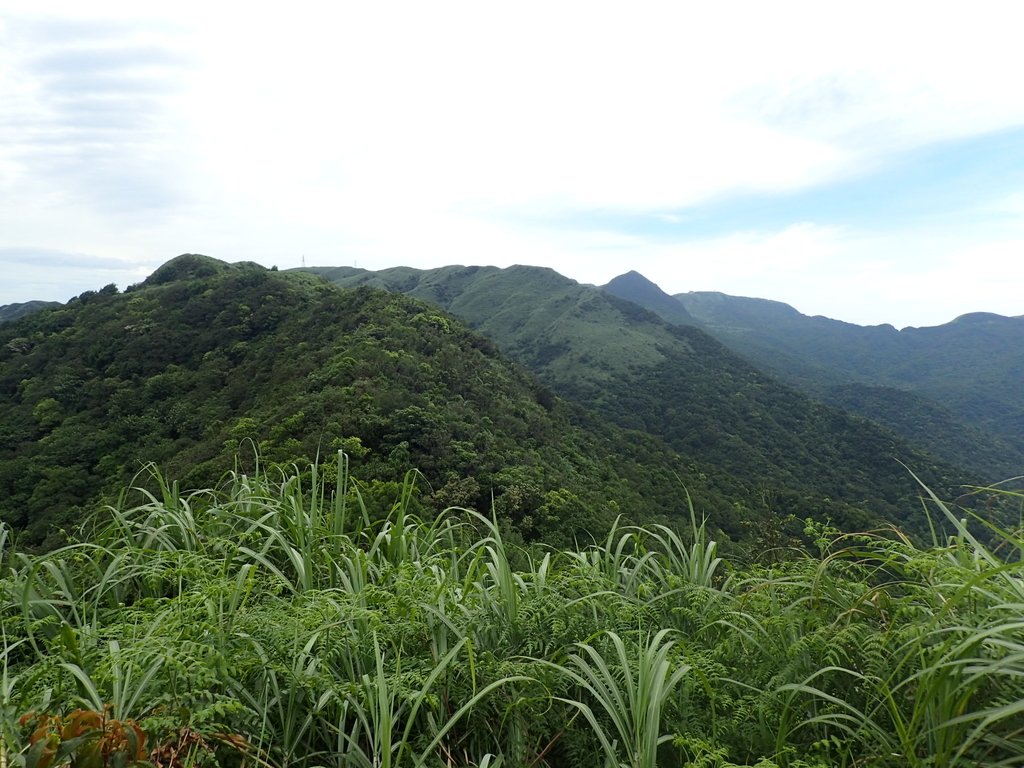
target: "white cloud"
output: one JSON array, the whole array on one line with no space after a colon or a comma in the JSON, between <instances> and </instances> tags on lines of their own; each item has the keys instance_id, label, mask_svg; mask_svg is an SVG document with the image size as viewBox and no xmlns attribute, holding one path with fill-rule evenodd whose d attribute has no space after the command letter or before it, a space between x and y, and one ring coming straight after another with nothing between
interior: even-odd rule
<instances>
[{"instance_id":1,"label":"white cloud","mask_svg":"<svg viewBox=\"0 0 1024 768\"><path fill-rule=\"evenodd\" d=\"M598 225L586 232L546 227L537 222L575 213L670 216L691 205L740 193L802 190L881 167L899 152L936 142L1024 125L1024 92L1016 82L1023 65L1013 3L976 3L960 8L929 3L834 3L522 2L498 6L476 2L294 3L283 7L235 3L36 2L9 0L0 23L0 244L100 253L150 266L185 250L288 267L307 262L434 266L446 263L543 263L582 281L601 282L633 266L657 279L676 270L706 287L786 298L805 311L825 311L809 304L834 298L839 316L852 304L820 286L899 285L910 251L932 249L794 220L760 232L739 221L732 236L672 246ZM965 248L998 251L1014 237L977 231L963 238ZM930 280L965 279L963 272L932 270ZM906 301L878 311L895 321Z\"/></svg>"},{"instance_id":2,"label":"white cloud","mask_svg":"<svg viewBox=\"0 0 1024 768\"><path fill-rule=\"evenodd\" d=\"M694 290L716 290L736 295L770 298L788 303L807 315L821 315L865 325L888 323L898 327L939 325L967 312L986 311L1010 316L1024 314L1018 286L1024 283L1024 225L986 240L985 233L899 231L870 233L802 225L777 232L749 233L695 242L648 257L646 268L653 274L668 274L660 283L670 294ZM673 258L678 267L670 269Z\"/></svg>"},{"instance_id":3,"label":"white cloud","mask_svg":"<svg viewBox=\"0 0 1024 768\"><path fill-rule=\"evenodd\" d=\"M985 21L984 8L963 18L920 5L910 13L870 4L843 11L823 4L717 5L694 12L692 5L521 4L503 12L471 3L340 6L315 16L249 13L243 31L232 17L212 17L204 26L198 47L206 66L191 95L204 167L234 188L299 199L312 177L335 190L356 189L361 196L404 194L440 208L467 203L538 208L676 208L736 190L793 190L857 171L895 148L990 130L1024 119L1024 99L1013 81L1019 49L1005 25ZM985 40L963 44L983 31Z\"/></svg>"}]
</instances>

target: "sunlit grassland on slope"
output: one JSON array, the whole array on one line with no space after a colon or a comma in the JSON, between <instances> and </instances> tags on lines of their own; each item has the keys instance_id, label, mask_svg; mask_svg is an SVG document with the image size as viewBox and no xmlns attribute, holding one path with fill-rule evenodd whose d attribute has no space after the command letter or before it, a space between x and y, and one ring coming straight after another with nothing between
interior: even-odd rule
<instances>
[{"instance_id":1,"label":"sunlit grassland on slope","mask_svg":"<svg viewBox=\"0 0 1024 768\"><path fill-rule=\"evenodd\" d=\"M416 475L409 474L391 509L371 509L340 455L339 466L232 473L219 488L186 493L154 471L157 492L129 491L82 529L78 542L40 556L21 552L7 531L0 530L0 728L6 765L124 765L135 761L165 766L631 766L1012 766L1024 763L1024 543L1021 532L994 530L991 543L978 542L950 508L925 491L926 512L955 535L922 549L894 531L847 535L808 523L813 551L791 552L771 564L724 560L695 516L685 536L662 526L617 527L605 538L562 550L514 547L503 525L478 512L453 507L431 521L418 519L408 510Z\"/></svg>"}]
</instances>

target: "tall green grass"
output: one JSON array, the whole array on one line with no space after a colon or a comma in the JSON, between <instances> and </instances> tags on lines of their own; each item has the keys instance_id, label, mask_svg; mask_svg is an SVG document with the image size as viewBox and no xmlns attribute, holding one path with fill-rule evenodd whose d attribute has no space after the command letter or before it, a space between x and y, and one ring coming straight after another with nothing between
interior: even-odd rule
<instances>
[{"instance_id":1,"label":"tall green grass","mask_svg":"<svg viewBox=\"0 0 1024 768\"><path fill-rule=\"evenodd\" d=\"M956 510L923 490L935 523L936 541L924 548L893 532L825 536L817 553L799 553L771 566L730 563L694 513L679 526L615 527L596 542L564 551L513 546L503 520L458 508L426 521L411 513L416 473L407 475L388 509L371 509L340 454L335 480L325 485L320 467L234 472L218 488L185 493L152 468L140 479L150 490L129 491L87 525L83 540L42 556L20 552L0 525L0 737L7 766L25 763L31 736L18 720L29 711L62 714L81 708L140 723L150 736L156 762L178 753L190 764L293 766L626 766L1008 766L1024 764L1024 541L1020 533L963 521Z\"/></svg>"}]
</instances>

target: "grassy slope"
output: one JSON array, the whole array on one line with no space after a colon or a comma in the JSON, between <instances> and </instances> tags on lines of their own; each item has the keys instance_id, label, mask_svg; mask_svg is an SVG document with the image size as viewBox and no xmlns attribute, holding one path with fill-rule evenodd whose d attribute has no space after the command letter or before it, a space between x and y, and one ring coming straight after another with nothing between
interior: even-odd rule
<instances>
[{"instance_id":1,"label":"grassy slope","mask_svg":"<svg viewBox=\"0 0 1024 768\"><path fill-rule=\"evenodd\" d=\"M767 508L782 502L794 511L823 514L829 499L853 503L869 502L876 510L898 520L906 498L916 492L896 457L913 466L944 490L965 477L870 424L819 404L763 375L698 329L669 325L651 313L590 286L582 286L545 268L448 267L435 270L391 269L373 273L351 268L320 268L313 270L342 285L377 285L433 301L466 320L558 391L620 424L657 435L688 456L722 468L764 489Z\"/></svg>"}]
</instances>

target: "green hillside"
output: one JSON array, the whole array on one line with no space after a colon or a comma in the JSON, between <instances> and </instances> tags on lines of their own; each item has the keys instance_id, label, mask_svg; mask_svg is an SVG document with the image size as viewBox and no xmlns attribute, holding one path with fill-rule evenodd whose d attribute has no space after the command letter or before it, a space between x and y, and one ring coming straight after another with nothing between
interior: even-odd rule
<instances>
[{"instance_id":1,"label":"green hillside","mask_svg":"<svg viewBox=\"0 0 1024 768\"><path fill-rule=\"evenodd\" d=\"M924 473L933 484L949 490L968 477L873 425L818 403L762 374L698 328L669 324L643 308L540 267L448 267L434 270L394 269L370 272L353 268L318 268L311 270L341 285L375 285L436 302L494 340L502 350L534 372L553 389L622 426L659 436L687 458L716 466L763 490L764 507L789 509L799 514L830 514L833 501L868 506L893 520L906 520L907 500L916 493L898 459Z\"/></svg>"},{"instance_id":2,"label":"green hillside","mask_svg":"<svg viewBox=\"0 0 1024 768\"><path fill-rule=\"evenodd\" d=\"M683 306L679 300L663 291L655 284L636 271L631 271L615 278L603 287L605 291L652 311L670 323L686 325L700 325L695 319Z\"/></svg>"},{"instance_id":3,"label":"green hillside","mask_svg":"<svg viewBox=\"0 0 1024 768\"><path fill-rule=\"evenodd\" d=\"M1008 335L994 340L973 332L998 316L967 317L946 328L897 330L890 326L863 327L822 317L809 317L780 302L708 292L693 292L672 297L633 271L613 280L603 289L653 311L668 321L696 324L760 368L801 389L815 399L874 421L953 465L965 467L989 483L1024 473L1024 443L1012 409L1024 406L1024 377L1017 375L1014 360L1024 362L1019 349L1010 349L1022 324L991 322ZM965 346L971 346L972 364L989 372L975 378L970 364L962 371L958 362ZM681 319L671 301L687 309L688 320Z\"/></svg>"},{"instance_id":4,"label":"green hillside","mask_svg":"<svg viewBox=\"0 0 1024 768\"><path fill-rule=\"evenodd\" d=\"M981 313L966 315L941 326L897 330L891 326L863 327L822 317L808 317L778 303L713 294L690 293L677 296L684 307L711 333L750 360L785 379L811 386L852 383L895 388L925 397L948 410L961 423L998 437L1002 446L1011 446L1007 462L992 467L989 474L1019 474L1024 472L1024 318Z\"/></svg>"},{"instance_id":5,"label":"green hillside","mask_svg":"<svg viewBox=\"0 0 1024 768\"><path fill-rule=\"evenodd\" d=\"M677 298L706 328L759 361L767 362L775 351L798 360L819 376L822 370L830 370L847 380L898 387L923 394L951 407L957 413L1019 443L1024 436L1024 318L981 313L965 315L945 325L897 330L890 325L864 327L820 317L808 317L792 310L781 315L770 302L717 295L711 302L705 294L680 294Z\"/></svg>"},{"instance_id":6,"label":"green hillside","mask_svg":"<svg viewBox=\"0 0 1024 768\"><path fill-rule=\"evenodd\" d=\"M826 403L871 420L889 429L946 461L969 469L986 482L995 483L1024 473L1024 451L997 433L979 427L954 413L950 408L933 399L895 387L876 386L860 383L807 386L807 392Z\"/></svg>"},{"instance_id":7,"label":"green hillside","mask_svg":"<svg viewBox=\"0 0 1024 768\"><path fill-rule=\"evenodd\" d=\"M33 301L0 305L0 324L40 311L47 308L56 307L60 306L60 302L52 302L35 300Z\"/></svg>"},{"instance_id":8,"label":"green hillside","mask_svg":"<svg viewBox=\"0 0 1024 768\"><path fill-rule=\"evenodd\" d=\"M344 449L371 499L386 507L398 491L392 481L414 467L423 474L416 502L432 510L455 504L496 510L526 537L561 542L602 530L620 513L635 519L671 519L686 513L684 484L718 524L741 536L740 513L752 509L758 492L705 462L683 461L655 439L608 426L577 407L570 407L498 353L493 343L435 307L401 295L367 288L344 290L311 275L270 271L253 264L229 264L190 254L168 262L143 283L119 294L113 287L81 295L64 306L3 325L0 336L0 519L22 531L26 542L54 544L57 528L78 523L83 508L116 492L150 461L179 477L186 486L212 487L240 454L251 471L256 447L263 463L308 462Z\"/></svg>"}]
</instances>

